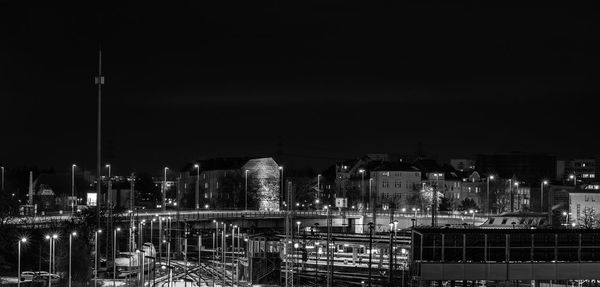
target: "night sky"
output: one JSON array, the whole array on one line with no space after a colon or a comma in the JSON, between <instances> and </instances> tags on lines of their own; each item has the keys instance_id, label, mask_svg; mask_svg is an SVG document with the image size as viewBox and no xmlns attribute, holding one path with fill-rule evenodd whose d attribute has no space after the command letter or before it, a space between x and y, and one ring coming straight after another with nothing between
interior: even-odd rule
<instances>
[{"instance_id":1,"label":"night sky","mask_svg":"<svg viewBox=\"0 0 600 287\"><path fill-rule=\"evenodd\" d=\"M590 2L489 3L445 1L437 3L388 6L372 1L351 2L309 1L168 1L154 2L46 1L41 3L0 0L0 162L8 166L36 165L67 170L73 162L92 170L95 164L97 90L92 81L97 70L97 49L102 45L104 76L104 158L112 163L116 173L127 173L133 169L153 172L165 165L177 168L194 159L216 156L274 156L282 142L287 165L324 167L338 159L379 152L414 153L420 141L427 153L440 159L498 152L546 152L560 156L594 156L600 143L598 132L598 77L600 69L599 9Z\"/></svg>"}]
</instances>

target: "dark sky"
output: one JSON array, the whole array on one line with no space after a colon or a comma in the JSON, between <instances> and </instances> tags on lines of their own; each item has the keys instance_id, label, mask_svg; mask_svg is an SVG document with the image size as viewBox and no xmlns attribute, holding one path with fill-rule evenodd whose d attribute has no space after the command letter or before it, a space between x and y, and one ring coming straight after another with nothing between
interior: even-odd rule
<instances>
[{"instance_id":1,"label":"dark sky","mask_svg":"<svg viewBox=\"0 0 600 287\"><path fill-rule=\"evenodd\" d=\"M176 1L146 2L52 1L36 2L0 0L0 162L13 166L30 165L68 169L72 161L90 169L95 166L96 115L96 88L92 82L97 69L97 52L100 41L104 58L104 155L109 156L117 173L135 170L157 171L163 165L178 167L197 158L215 156L274 155L281 141L284 153L314 157L287 157L287 164L297 166L311 164L321 167L337 159L379 152L414 153L420 141L427 153L444 158L470 156L477 153L520 151L553 153L559 156L594 156L600 143L598 134L599 10L592 2L489 3L446 1L436 3L389 6L368 1L296 1Z\"/></svg>"}]
</instances>

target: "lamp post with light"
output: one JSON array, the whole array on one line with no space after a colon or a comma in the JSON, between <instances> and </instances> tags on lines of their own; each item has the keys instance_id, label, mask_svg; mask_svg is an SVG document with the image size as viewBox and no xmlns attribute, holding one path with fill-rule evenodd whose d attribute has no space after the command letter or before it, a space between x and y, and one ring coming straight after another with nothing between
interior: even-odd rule
<instances>
[{"instance_id":1,"label":"lamp post with light","mask_svg":"<svg viewBox=\"0 0 600 287\"><path fill-rule=\"evenodd\" d=\"M72 168L71 187L71 214L75 213L74 212L74 205L75 201L74 197L75 189L75 171L76 165L74 164L72 164Z\"/></svg>"},{"instance_id":2,"label":"lamp post with light","mask_svg":"<svg viewBox=\"0 0 600 287\"><path fill-rule=\"evenodd\" d=\"M68 286L71 287L72 283L72 238L78 234L75 232L71 232L69 235L69 272L68 276L69 280L68 282Z\"/></svg>"},{"instance_id":3,"label":"lamp post with light","mask_svg":"<svg viewBox=\"0 0 600 287\"><path fill-rule=\"evenodd\" d=\"M200 181L200 168L199 164L195 164L194 167L196 169L197 173L196 183L195 190L195 207L196 209L200 209L200 203L199 205L200 195L199 191Z\"/></svg>"},{"instance_id":4,"label":"lamp post with light","mask_svg":"<svg viewBox=\"0 0 600 287\"><path fill-rule=\"evenodd\" d=\"M246 169L245 172L245 209L243 210L248 210L248 172L250 171Z\"/></svg>"},{"instance_id":5,"label":"lamp post with light","mask_svg":"<svg viewBox=\"0 0 600 287\"><path fill-rule=\"evenodd\" d=\"M94 272L94 286L97 286L98 272L98 234L103 232L102 231L101 229L100 229L95 232L95 247L94 245L95 251L95 258L94 265L95 263Z\"/></svg>"},{"instance_id":6,"label":"lamp post with light","mask_svg":"<svg viewBox=\"0 0 600 287\"><path fill-rule=\"evenodd\" d=\"M116 264L116 250L117 236L117 232L121 231L121 229L122 228L118 227L114 229L113 236L113 286L117 285L116 284L115 279L116 281L116 275L117 271Z\"/></svg>"},{"instance_id":7,"label":"lamp post with light","mask_svg":"<svg viewBox=\"0 0 600 287\"><path fill-rule=\"evenodd\" d=\"M163 212L166 211L166 191L167 173L168 167L164 167L163 172L164 170L164 177L162 187L162 210Z\"/></svg>"},{"instance_id":8,"label":"lamp post with light","mask_svg":"<svg viewBox=\"0 0 600 287\"><path fill-rule=\"evenodd\" d=\"M365 197L364 182L364 178L365 170L363 169L359 169L358 171L361 175L361 183L360 188L361 194L363 201L363 210L366 210L364 202Z\"/></svg>"},{"instance_id":9,"label":"lamp post with light","mask_svg":"<svg viewBox=\"0 0 600 287\"><path fill-rule=\"evenodd\" d=\"M21 244L26 242L28 240L25 238L20 238L18 242L18 278L18 287L20 287L21 279Z\"/></svg>"},{"instance_id":10,"label":"lamp post with light","mask_svg":"<svg viewBox=\"0 0 600 287\"><path fill-rule=\"evenodd\" d=\"M390 231L389 229L390 234L390 238L389 255L389 285L392 286L393 286L392 280L393 278L393 252L394 232L392 232L394 225L393 221L389 223Z\"/></svg>"},{"instance_id":11,"label":"lamp post with light","mask_svg":"<svg viewBox=\"0 0 600 287\"><path fill-rule=\"evenodd\" d=\"M5 187L5 168L4 166L0 166L1 178L1 189L4 193Z\"/></svg>"},{"instance_id":12,"label":"lamp post with light","mask_svg":"<svg viewBox=\"0 0 600 287\"><path fill-rule=\"evenodd\" d=\"M318 205L320 201L320 180L321 174L317 174L317 197L315 201L316 204L315 209L318 210Z\"/></svg>"},{"instance_id":13,"label":"lamp post with light","mask_svg":"<svg viewBox=\"0 0 600 287\"><path fill-rule=\"evenodd\" d=\"M285 195L285 190L284 173L284 168L283 166L279 166L278 168L280 171L281 182L280 193L281 195ZM281 196L282 199L281 200L284 204L285 202L284 200L283 202L283 197L285 196Z\"/></svg>"},{"instance_id":14,"label":"lamp post with light","mask_svg":"<svg viewBox=\"0 0 600 287\"><path fill-rule=\"evenodd\" d=\"M371 222L368 223L369 229L369 253L368 272L368 286L371 287L372 285L372 239L373 236L374 224Z\"/></svg>"},{"instance_id":15,"label":"lamp post with light","mask_svg":"<svg viewBox=\"0 0 600 287\"><path fill-rule=\"evenodd\" d=\"M105 166L108 170L107 187L108 185L107 197L107 201L109 206L112 206L112 198L111 189L112 185L111 176L111 164L106 164Z\"/></svg>"},{"instance_id":16,"label":"lamp post with light","mask_svg":"<svg viewBox=\"0 0 600 287\"><path fill-rule=\"evenodd\" d=\"M549 184L547 180L543 180L541 183L540 200L540 211L543 212L544 212L544 206L543 208L544 198L544 186Z\"/></svg>"},{"instance_id":17,"label":"lamp post with light","mask_svg":"<svg viewBox=\"0 0 600 287\"><path fill-rule=\"evenodd\" d=\"M49 272L48 283L48 287L51 287L53 270L53 264L54 260L53 256L54 246L54 241L58 239L58 235L56 234L51 235L53 236L47 235L46 235L45 239L49 240Z\"/></svg>"},{"instance_id":18,"label":"lamp post with light","mask_svg":"<svg viewBox=\"0 0 600 287\"><path fill-rule=\"evenodd\" d=\"M494 176L493 175L489 175L487 178L487 189L486 193L487 201L487 213L489 214L491 213L492 205L490 199L490 180L494 180Z\"/></svg>"}]
</instances>

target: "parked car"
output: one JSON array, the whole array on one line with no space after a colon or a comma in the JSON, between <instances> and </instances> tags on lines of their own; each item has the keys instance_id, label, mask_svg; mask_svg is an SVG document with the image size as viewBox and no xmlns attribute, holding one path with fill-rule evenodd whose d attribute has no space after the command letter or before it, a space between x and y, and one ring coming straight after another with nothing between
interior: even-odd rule
<instances>
[{"instance_id":1,"label":"parked car","mask_svg":"<svg viewBox=\"0 0 600 287\"><path fill-rule=\"evenodd\" d=\"M61 278L60 277L59 275L55 274L50 274L46 272L41 272L35 276L33 281L37 281L48 282L49 278L53 284L59 283Z\"/></svg>"}]
</instances>

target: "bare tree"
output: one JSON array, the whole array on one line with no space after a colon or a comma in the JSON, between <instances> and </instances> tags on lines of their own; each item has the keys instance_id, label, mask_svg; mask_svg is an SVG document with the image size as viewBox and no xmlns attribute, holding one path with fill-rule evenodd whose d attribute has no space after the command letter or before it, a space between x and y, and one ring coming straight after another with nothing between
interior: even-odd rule
<instances>
[{"instance_id":1,"label":"bare tree","mask_svg":"<svg viewBox=\"0 0 600 287\"><path fill-rule=\"evenodd\" d=\"M592 229L599 225L600 220L598 216L595 212L593 208L586 208L588 207L584 208L582 216L580 217L578 221L578 225L582 228L587 229Z\"/></svg>"}]
</instances>

